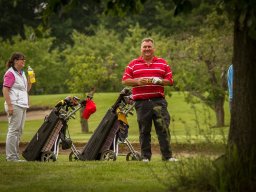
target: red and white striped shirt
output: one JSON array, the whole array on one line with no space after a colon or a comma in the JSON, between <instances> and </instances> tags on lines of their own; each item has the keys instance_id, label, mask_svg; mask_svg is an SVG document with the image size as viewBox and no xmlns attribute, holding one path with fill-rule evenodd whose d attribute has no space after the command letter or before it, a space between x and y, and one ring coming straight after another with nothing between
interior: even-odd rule
<instances>
[{"instance_id":1,"label":"red and white striped shirt","mask_svg":"<svg viewBox=\"0 0 256 192\"><path fill-rule=\"evenodd\" d=\"M173 84L172 73L170 66L167 63L164 59L160 58L159 58L155 56L152 61L149 65L146 63L142 57L138 57L138 58L131 61L126 68L122 78L123 81L129 79L149 78L158 77L162 79L169 80L171 85ZM164 96L164 85L149 84L147 85L136 86L132 88L132 92L133 98L134 100L138 100L156 98L163 98Z\"/></svg>"}]
</instances>

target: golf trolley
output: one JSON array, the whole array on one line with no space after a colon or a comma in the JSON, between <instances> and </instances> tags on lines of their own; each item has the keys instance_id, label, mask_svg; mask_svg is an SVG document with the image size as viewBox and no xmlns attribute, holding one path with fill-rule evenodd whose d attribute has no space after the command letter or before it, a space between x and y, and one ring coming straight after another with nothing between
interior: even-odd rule
<instances>
[{"instance_id":1,"label":"golf trolley","mask_svg":"<svg viewBox=\"0 0 256 192\"><path fill-rule=\"evenodd\" d=\"M78 160L86 161L89 160L111 160L115 161L119 153L119 145L124 144L128 147L129 151L126 156L126 161L135 160L140 161L141 157L139 152L135 151L133 147L127 138L128 136L128 125L127 118L128 114L132 114L131 110L133 109L135 103L131 98L131 93L130 89L124 88L120 93L118 98L115 103L107 112L102 120L85 146L81 152L77 150L72 149L72 151L69 156L69 161Z\"/></svg>"},{"instance_id":2,"label":"golf trolley","mask_svg":"<svg viewBox=\"0 0 256 192\"><path fill-rule=\"evenodd\" d=\"M28 161L49 161L51 160L56 161L58 156L59 149L60 144L64 150L70 148L76 150L70 138L66 133L68 131L68 127L67 123L69 119L74 118L74 115L78 110L86 105L86 100L79 102L81 100L75 96L73 97L67 97L63 100L59 101L55 107L52 110L49 115L46 116L43 123L25 149L22 153L22 156ZM91 98L86 98L89 99Z\"/></svg>"},{"instance_id":3,"label":"golf trolley","mask_svg":"<svg viewBox=\"0 0 256 192\"><path fill-rule=\"evenodd\" d=\"M101 155L100 160L110 161L111 160L115 161L119 155L125 155L127 161L137 160L138 162L141 158L140 153L134 150L134 149L131 143L129 142L128 137L128 129L129 127L127 119L128 114L133 115L132 111L135 104L134 101L129 98L126 98L130 100L129 101L125 103L123 101L120 105L117 110L117 114L118 118L114 125L103 146L102 151L103 151ZM120 154L119 151L119 145L125 145L128 147L129 151L126 155L124 154ZM112 137L113 139L112 144L111 141Z\"/></svg>"}]
</instances>

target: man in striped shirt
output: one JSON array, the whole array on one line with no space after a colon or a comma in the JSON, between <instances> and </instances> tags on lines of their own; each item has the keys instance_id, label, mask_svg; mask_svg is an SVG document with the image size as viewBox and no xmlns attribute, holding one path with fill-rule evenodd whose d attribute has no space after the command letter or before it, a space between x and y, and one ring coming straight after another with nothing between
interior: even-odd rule
<instances>
[{"instance_id":1,"label":"man in striped shirt","mask_svg":"<svg viewBox=\"0 0 256 192\"><path fill-rule=\"evenodd\" d=\"M170 133L169 129L170 121L170 117L169 113L167 109L167 102L164 95L164 86L169 86L173 85L172 72L170 67L165 60L154 55L155 48L153 39L149 38L142 39L141 48L141 56L131 61L126 68L122 80L122 84L129 86L132 86L132 94L135 101L135 107L137 115L137 119L139 127L140 136L140 140L142 160L146 162L151 160L152 153L151 150L151 136L152 122L154 123L155 129L158 137L160 148L162 155L162 160L167 161L176 161L178 160L172 157L172 152L170 144Z\"/></svg>"}]
</instances>

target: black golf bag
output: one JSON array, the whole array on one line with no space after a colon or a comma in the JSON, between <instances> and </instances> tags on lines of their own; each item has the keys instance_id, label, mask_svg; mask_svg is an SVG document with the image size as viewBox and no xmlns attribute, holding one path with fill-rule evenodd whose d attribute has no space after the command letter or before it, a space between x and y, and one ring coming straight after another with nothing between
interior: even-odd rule
<instances>
[{"instance_id":1,"label":"black golf bag","mask_svg":"<svg viewBox=\"0 0 256 192\"><path fill-rule=\"evenodd\" d=\"M79 160L100 160L102 150L103 146L106 142L105 142L111 132L118 117L116 111L120 104L124 101L126 97L131 95L131 93L130 89L129 89L124 88L120 93L118 98L115 103L107 112L104 117L87 143L81 152L78 157Z\"/></svg>"},{"instance_id":2,"label":"black golf bag","mask_svg":"<svg viewBox=\"0 0 256 192\"><path fill-rule=\"evenodd\" d=\"M54 159L53 148L56 141L61 140L62 146L63 149L67 149L71 147L72 143L71 139L66 137L67 122L82 106L86 105L86 101L84 100L78 104L79 98L75 97L68 97L59 102L52 110L49 115L45 117L45 120L32 139L28 144L25 149L22 153L22 156L28 161L49 161L49 157Z\"/></svg>"}]
</instances>

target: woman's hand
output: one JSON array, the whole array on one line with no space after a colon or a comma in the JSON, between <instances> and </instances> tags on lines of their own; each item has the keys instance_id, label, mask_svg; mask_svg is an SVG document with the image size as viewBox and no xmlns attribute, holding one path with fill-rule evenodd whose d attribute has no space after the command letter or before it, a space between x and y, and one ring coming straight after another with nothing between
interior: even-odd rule
<instances>
[{"instance_id":1,"label":"woman's hand","mask_svg":"<svg viewBox=\"0 0 256 192\"><path fill-rule=\"evenodd\" d=\"M8 116L12 116L13 114L13 105L11 104L9 105L8 106Z\"/></svg>"}]
</instances>

